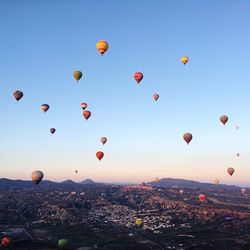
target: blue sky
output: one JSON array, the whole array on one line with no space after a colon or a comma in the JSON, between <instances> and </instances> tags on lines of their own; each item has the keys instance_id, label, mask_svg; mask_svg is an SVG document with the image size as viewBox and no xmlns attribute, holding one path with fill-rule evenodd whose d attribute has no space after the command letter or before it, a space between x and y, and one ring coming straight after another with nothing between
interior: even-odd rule
<instances>
[{"instance_id":1,"label":"blue sky","mask_svg":"<svg viewBox=\"0 0 250 250\"><path fill-rule=\"evenodd\" d=\"M174 177L208 181L218 178L224 183L250 185L249 150L250 104L249 65L250 43L250 3L246 1L167 1L163 0L149 1L118 1L114 0L96 1L27 1L0 1L1 54L0 81L0 109L1 115L0 150L1 177L29 179L31 171L39 169L43 171L46 179L61 180L69 178L79 180L89 177L96 180L133 182L150 180L156 177ZM109 41L110 48L102 58L94 46L99 39ZM82 118L81 102L87 102L92 115L87 122ZM139 87L132 77L135 71L143 71L144 77ZM16 103L12 94L17 88L24 92L24 98ZM193 140L188 147L181 137L186 132L192 132ZM79 68L83 73L83 77L77 84L71 75ZM225 128L219 121L219 117L224 114L228 115L229 120ZM94 155L98 150L103 150L105 155L100 164ZM39 106L47 102L52 108L44 115ZM186 66L181 65L180 58L183 54L189 56L190 60ZM227 167L235 167L235 173L231 178L226 172ZM107 136L108 142L103 146L99 140L100 136ZM154 102L152 96L155 92L160 95L158 102ZM50 127L54 127L58 130L53 136L49 132ZM79 170L78 174L73 173L75 169ZM236 125L240 126L239 130L235 129ZM236 158L238 152L242 155Z\"/></svg>"}]
</instances>

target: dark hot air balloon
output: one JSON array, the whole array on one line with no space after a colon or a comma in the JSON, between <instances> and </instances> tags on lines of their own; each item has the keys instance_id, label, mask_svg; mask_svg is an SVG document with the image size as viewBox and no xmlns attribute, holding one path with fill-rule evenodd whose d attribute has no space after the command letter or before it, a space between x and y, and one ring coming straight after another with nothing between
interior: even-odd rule
<instances>
[{"instance_id":1,"label":"dark hot air balloon","mask_svg":"<svg viewBox=\"0 0 250 250\"><path fill-rule=\"evenodd\" d=\"M9 246L10 242L11 241L9 237L5 237L3 238L2 238L1 242L2 246L7 247Z\"/></svg>"},{"instance_id":2,"label":"dark hot air balloon","mask_svg":"<svg viewBox=\"0 0 250 250\"><path fill-rule=\"evenodd\" d=\"M14 98L18 101L23 97L23 92L18 90L17 90L14 92L13 93Z\"/></svg>"},{"instance_id":3,"label":"dark hot air balloon","mask_svg":"<svg viewBox=\"0 0 250 250\"><path fill-rule=\"evenodd\" d=\"M57 131L56 130L55 128L51 128L50 131L51 134L53 134Z\"/></svg>"},{"instance_id":4,"label":"dark hot air balloon","mask_svg":"<svg viewBox=\"0 0 250 250\"><path fill-rule=\"evenodd\" d=\"M159 98L159 94L154 94L153 97L153 98L156 102Z\"/></svg>"},{"instance_id":5,"label":"dark hot air balloon","mask_svg":"<svg viewBox=\"0 0 250 250\"><path fill-rule=\"evenodd\" d=\"M69 243L70 242L66 239L60 239L58 242L58 246L62 249L66 249L68 247Z\"/></svg>"},{"instance_id":6,"label":"dark hot air balloon","mask_svg":"<svg viewBox=\"0 0 250 250\"><path fill-rule=\"evenodd\" d=\"M81 105L80 105L83 110L85 110L87 107L87 103L81 103Z\"/></svg>"},{"instance_id":7,"label":"dark hot air balloon","mask_svg":"<svg viewBox=\"0 0 250 250\"><path fill-rule=\"evenodd\" d=\"M101 137L100 140L103 145L107 142L107 138L105 137Z\"/></svg>"}]
</instances>

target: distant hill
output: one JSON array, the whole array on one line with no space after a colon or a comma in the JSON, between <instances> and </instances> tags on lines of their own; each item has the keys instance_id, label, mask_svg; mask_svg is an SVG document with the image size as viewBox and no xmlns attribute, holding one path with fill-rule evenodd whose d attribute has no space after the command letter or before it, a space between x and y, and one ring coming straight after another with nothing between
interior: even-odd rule
<instances>
[{"instance_id":1,"label":"distant hill","mask_svg":"<svg viewBox=\"0 0 250 250\"><path fill-rule=\"evenodd\" d=\"M66 180L60 183L65 184L77 184L75 182L69 179Z\"/></svg>"},{"instance_id":2,"label":"distant hill","mask_svg":"<svg viewBox=\"0 0 250 250\"><path fill-rule=\"evenodd\" d=\"M147 184L151 186L162 187L173 187L175 186L181 188L232 188L230 189L240 188L239 186L233 185L217 184L207 183L203 183L196 181L181 179L167 178L163 178L158 181L154 181L147 183Z\"/></svg>"},{"instance_id":3,"label":"distant hill","mask_svg":"<svg viewBox=\"0 0 250 250\"><path fill-rule=\"evenodd\" d=\"M90 179L86 179L81 182L79 182L79 184L83 184L87 185L91 184L92 185L98 184L97 183Z\"/></svg>"}]
</instances>

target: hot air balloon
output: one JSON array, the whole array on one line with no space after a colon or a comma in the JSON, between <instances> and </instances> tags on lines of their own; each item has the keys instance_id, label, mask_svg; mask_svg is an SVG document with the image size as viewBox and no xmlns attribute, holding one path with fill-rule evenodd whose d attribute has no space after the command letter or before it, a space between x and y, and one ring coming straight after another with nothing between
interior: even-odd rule
<instances>
[{"instance_id":1,"label":"hot air balloon","mask_svg":"<svg viewBox=\"0 0 250 250\"><path fill-rule=\"evenodd\" d=\"M192 134L190 133L185 133L183 136L183 138L186 142L188 145L192 139Z\"/></svg>"},{"instance_id":2,"label":"hot air balloon","mask_svg":"<svg viewBox=\"0 0 250 250\"><path fill-rule=\"evenodd\" d=\"M159 182L160 180L157 176L155 179L154 177L154 182Z\"/></svg>"},{"instance_id":3,"label":"hot air balloon","mask_svg":"<svg viewBox=\"0 0 250 250\"><path fill-rule=\"evenodd\" d=\"M232 176L234 172L234 168L228 168L227 171L228 172L230 176Z\"/></svg>"},{"instance_id":4,"label":"hot air balloon","mask_svg":"<svg viewBox=\"0 0 250 250\"><path fill-rule=\"evenodd\" d=\"M7 247L9 246L10 242L11 241L9 237L5 237L3 238L2 238L1 242L2 246Z\"/></svg>"},{"instance_id":5,"label":"hot air balloon","mask_svg":"<svg viewBox=\"0 0 250 250\"><path fill-rule=\"evenodd\" d=\"M14 91L13 94L14 98L18 101L23 97L23 92L18 90Z\"/></svg>"},{"instance_id":6,"label":"hot air balloon","mask_svg":"<svg viewBox=\"0 0 250 250\"><path fill-rule=\"evenodd\" d=\"M238 158L240 155L240 153L235 154L237 155Z\"/></svg>"},{"instance_id":7,"label":"hot air balloon","mask_svg":"<svg viewBox=\"0 0 250 250\"><path fill-rule=\"evenodd\" d=\"M96 154L96 158L97 157L99 161L103 158L104 154L102 151L98 151Z\"/></svg>"},{"instance_id":8,"label":"hot air balloon","mask_svg":"<svg viewBox=\"0 0 250 250\"><path fill-rule=\"evenodd\" d=\"M236 129L239 129L239 126L236 126Z\"/></svg>"},{"instance_id":9,"label":"hot air balloon","mask_svg":"<svg viewBox=\"0 0 250 250\"><path fill-rule=\"evenodd\" d=\"M64 249L68 247L69 243L70 242L66 239L60 239L58 242L58 246L62 249Z\"/></svg>"},{"instance_id":10,"label":"hot air balloon","mask_svg":"<svg viewBox=\"0 0 250 250\"><path fill-rule=\"evenodd\" d=\"M107 142L107 138L105 137L101 137L100 140L103 145Z\"/></svg>"},{"instance_id":11,"label":"hot air balloon","mask_svg":"<svg viewBox=\"0 0 250 250\"><path fill-rule=\"evenodd\" d=\"M109 46L109 45L106 41L102 40L100 40L100 41L96 43L96 47L97 49L100 53L102 55L108 50Z\"/></svg>"},{"instance_id":12,"label":"hot air balloon","mask_svg":"<svg viewBox=\"0 0 250 250\"><path fill-rule=\"evenodd\" d=\"M212 182L217 185L220 183L219 179L216 179Z\"/></svg>"},{"instance_id":13,"label":"hot air balloon","mask_svg":"<svg viewBox=\"0 0 250 250\"><path fill-rule=\"evenodd\" d=\"M241 188L240 190L243 196L246 192L246 188Z\"/></svg>"},{"instance_id":14,"label":"hot air balloon","mask_svg":"<svg viewBox=\"0 0 250 250\"><path fill-rule=\"evenodd\" d=\"M56 130L55 128L50 128L50 133L53 134L57 131Z\"/></svg>"},{"instance_id":15,"label":"hot air balloon","mask_svg":"<svg viewBox=\"0 0 250 250\"><path fill-rule=\"evenodd\" d=\"M158 94L154 94L153 97L153 98L156 102L159 98L159 95Z\"/></svg>"},{"instance_id":16,"label":"hot air balloon","mask_svg":"<svg viewBox=\"0 0 250 250\"><path fill-rule=\"evenodd\" d=\"M80 71L75 71L73 74L73 76L77 82L82 78L82 72Z\"/></svg>"},{"instance_id":17,"label":"hot air balloon","mask_svg":"<svg viewBox=\"0 0 250 250\"><path fill-rule=\"evenodd\" d=\"M140 82L143 78L143 74L140 72L135 72L134 74L134 78L139 85Z\"/></svg>"},{"instance_id":18,"label":"hot air balloon","mask_svg":"<svg viewBox=\"0 0 250 250\"><path fill-rule=\"evenodd\" d=\"M224 115L223 114L220 118L220 121L225 125L226 124L228 120L228 116Z\"/></svg>"},{"instance_id":19,"label":"hot air balloon","mask_svg":"<svg viewBox=\"0 0 250 250\"><path fill-rule=\"evenodd\" d=\"M36 171L34 171L31 176L32 180L35 184L39 184L43 178L44 176L43 172L38 170Z\"/></svg>"},{"instance_id":20,"label":"hot air balloon","mask_svg":"<svg viewBox=\"0 0 250 250\"><path fill-rule=\"evenodd\" d=\"M48 104L42 104L41 107L42 111L47 112L50 107Z\"/></svg>"},{"instance_id":21,"label":"hot air balloon","mask_svg":"<svg viewBox=\"0 0 250 250\"><path fill-rule=\"evenodd\" d=\"M78 170L75 170L76 175L78 172Z\"/></svg>"},{"instance_id":22,"label":"hot air balloon","mask_svg":"<svg viewBox=\"0 0 250 250\"><path fill-rule=\"evenodd\" d=\"M85 110L87 107L87 103L81 103L81 105L80 105L83 110Z\"/></svg>"},{"instance_id":23,"label":"hot air balloon","mask_svg":"<svg viewBox=\"0 0 250 250\"><path fill-rule=\"evenodd\" d=\"M181 62L185 65L188 61L189 60L187 56L182 56L181 58Z\"/></svg>"},{"instance_id":24,"label":"hot air balloon","mask_svg":"<svg viewBox=\"0 0 250 250\"><path fill-rule=\"evenodd\" d=\"M203 194L199 194L198 198L200 202L203 202L201 203L205 202L206 198L207 197Z\"/></svg>"},{"instance_id":25,"label":"hot air balloon","mask_svg":"<svg viewBox=\"0 0 250 250\"><path fill-rule=\"evenodd\" d=\"M84 110L83 115L86 120L88 120L91 115L91 112L89 111L85 111Z\"/></svg>"},{"instance_id":26,"label":"hot air balloon","mask_svg":"<svg viewBox=\"0 0 250 250\"><path fill-rule=\"evenodd\" d=\"M184 190L180 189L179 193L182 195L184 192Z\"/></svg>"},{"instance_id":27,"label":"hot air balloon","mask_svg":"<svg viewBox=\"0 0 250 250\"><path fill-rule=\"evenodd\" d=\"M135 222L135 224L139 227L141 227L143 224L143 222L141 218L137 218Z\"/></svg>"}]
</instances>

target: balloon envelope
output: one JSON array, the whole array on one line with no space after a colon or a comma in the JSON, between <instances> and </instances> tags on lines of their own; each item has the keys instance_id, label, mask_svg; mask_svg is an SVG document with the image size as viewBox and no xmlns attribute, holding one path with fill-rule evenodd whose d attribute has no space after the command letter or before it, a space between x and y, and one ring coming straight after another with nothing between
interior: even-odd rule
<instances>
[{"instance_id":1,"label":"balloon envelope","mask_svg":"<svg viewBox=\"0 0 250 250\"><path fill-rule=\"evenodd\" d=\"M82 77L82 72L80 71L75 71L73 74L74 77L76 81L79 81Z\"/></svg>"},{"instance_id":2,"label":"balloon envelope","mask_svg":"<svg viewBox=\"0 0 250 250\"><path fill-rule=\"evenodd\" d=\"M140 227L141 226L143 225L143 222L141 218L137 218L135 222L136 225Z\"/></svg>"},{"instance_id":3,"label":"balloon envelope","mask_svg":"<svg viewBox=\"0 0 250 250\"><path fill-rule=\"evenodd\" d=\"M68 246L69 242L67 239L60 239L58 242L58 246L62 249L64 249Z\"/></svg>"},{"instance_id":4,"label":"balloon envelope","mask_svg":"<svg viewBox=\"0 0 250 250\"><path fill-rule=\"evenodd\" d=\"M238 158L240 155L239 153L236 154Z\"/></svg>"},{"instance_id":5,"label":"balloon envelope","mask_svg":"<svg viewBox=\"0 0 250 250\"><path fill-rule=\"evenodd\" d=\"M2 246L7 247L10 243L10 238L9 237L6 237L2 238L1 242Z\"/></svg>"},{"instance_id":6,"label":"balloon envelope","mask_svg":"<svg viewBox=\"0 0 250 250\"><path fill-rule=\"evenodd\" d=\"M246 191L246 188L241 188L241 193L244 195Z\"/></svg>"},{"instance_id":7,"label":"balloon envelope","mask_svg":"<svg viewBox=\"0 0 250 250\"><path fill-rule=\"evenodd\" d=\"M89 111L85 111L84 110L83 115L86 120L88 120L91 115L91 112Z\"/></svg>"},{"instance_id":8,"label":"balloon envelope","mask_svg":"<svg viewBox=\"0 0 250 250\"><path fill-rule=\"evenodd\" d=\"M55 128L51 128L50 130L51 134L53 134L57 131L56 130Z\"/></svg>"},{"instance_id":9,"label":"balloon envelope","mask_svg":"<svg viewBox=\"0 0 250 250\"><path fill-rule=\"evenodd\" d=\"M154 94L153 97L156 102L159 98L159 94Z\"/></svg>"},{"instance_id":10,"label":"balloon envelope","mask_svg":"<svg viewBox=\"0 0 250 250\"><path fill-rule=\"evenodd\" d=\"M226 124L228 120L228 116L224 115L223 114L220 118L220 121L225 125Z\"/></svg>"},{"instance_id":11,"label":"balloon envelope","mask_svg":"<svg viewBox=\"0 0 250 250\"><path fill-rule=\"evenodd\" d=\"M17 90L14 92L13 93L14 98L18 101L23 97L23 92L18 90Z\"/></svg>"},{"instance_id":12,"label":"balloon envelope","mask_svg":"<svg viewBox=\"0 0 250 250\"><path fill-rule=\"evenodd\" d=\"M139 85L140 82L143 78L143 74L140 72L135 72L134 74L134 78Z\"/></svg>"},{"instance_id":13,"label":"balloon envelope","mask_svg":"<svg viewBox=\"0 0 250 250\"><path fill-rule=\"evenodd\" d=\"M43 178L44 176L43 172L38 170L36 171L34 171L31 176L32 180L35 184L39 184Z\"/></svg>"},{"instance_id":14,"label":"balloon envelope","mask_svg":"<svg viewBox=\"0 0 250 250\"><path fill-rule=\"evenodd\" d=\"M102 56L108 49L109 47L109 45L106 41L102 40L101 40L97 42L96 45L97 50L99 51Z\"/></svg>"},{"instance_id":15,"label":"balloon envelope","mask_svg":"<svg viewBox=\"0 0 250 250\"><path fill-rule=\"evenodd\" d=\"M41 107L42 111L47 112L49 108L49 105L47 104L42 104Z\"/></svg>"},{"instance_id":16,"label":"balloon envelope","mask_svg":"<svg viewBox=\"0 0 250 250\"><path fill-rule=\"evenodd\" d=\"M101 137L100 140L103 145L107 142L107 138L105 137Z\"/></svg>"},{"instance_id":17,"label":"balloon envelope","mask_svg":"<svg viewBox=\"0 0 250 250\"><path fill-rule=\"evenodd\" d=\"M182 56L181 58L181 62L185 65L188 61L189 60L187 56Z\"/></svg>"},{"instance_id":18,"label":"balloon envelope","mask_svg":"<svg viewBox=\"0 0 250 250\"><path fill-rule=\"evenodd\" d=\"M185 143L189 144L193 137L191 133L185 133L183 136L183 139L187 142Z\"/></svg>"},{"instance_id":19,"label":"balloon envelope","mask_svg":"<svg viewBox=\"0 0 250 250\"><path fill-rule=\"evenodd\" d=\"M102 151L98 151L96 154L96 158L97 157L99 161L103 158L104 154Z\"/></svg>"},{"instance_id":20,"label":"balloon envelope","mask_svg":"<svg viewBox=\"0 0 250 250\"><path fill-rule=\"evenodd\" d=\"M206 198L207 197L203 194L199 194L198 198L200 202L205 202Z\"/></svg>"},{"instance_id":21,"label":"balloon envelope","mask_svg":"<svg viewBox=\"0 0 250 250\"><path fill-rule=\"evenodd\" d=\"M218 185L220 183L219 179L215 179L213 182L213 183Z\"/></svg>"},{"instance_id":22,"label":"balloon envelope","mask_svg":"<svg viewBox=\"0 0 250 250\"><path fill-rule=\"evenodd\" d=\"M87 103L81 103L81 105L80 105L83 110L85 110L87 107Z\"/></svg>"},{"instance_id":23,"label":"balloon envelope","mask_svg":"<svg viewBox=\"0 0 250 250\"><path fill-rule=\"evenodd\" d=\"M228 172L230 176L232 176L234 172L234 168L228 168L227 171Z\"/></svg>"}]
</instances>

